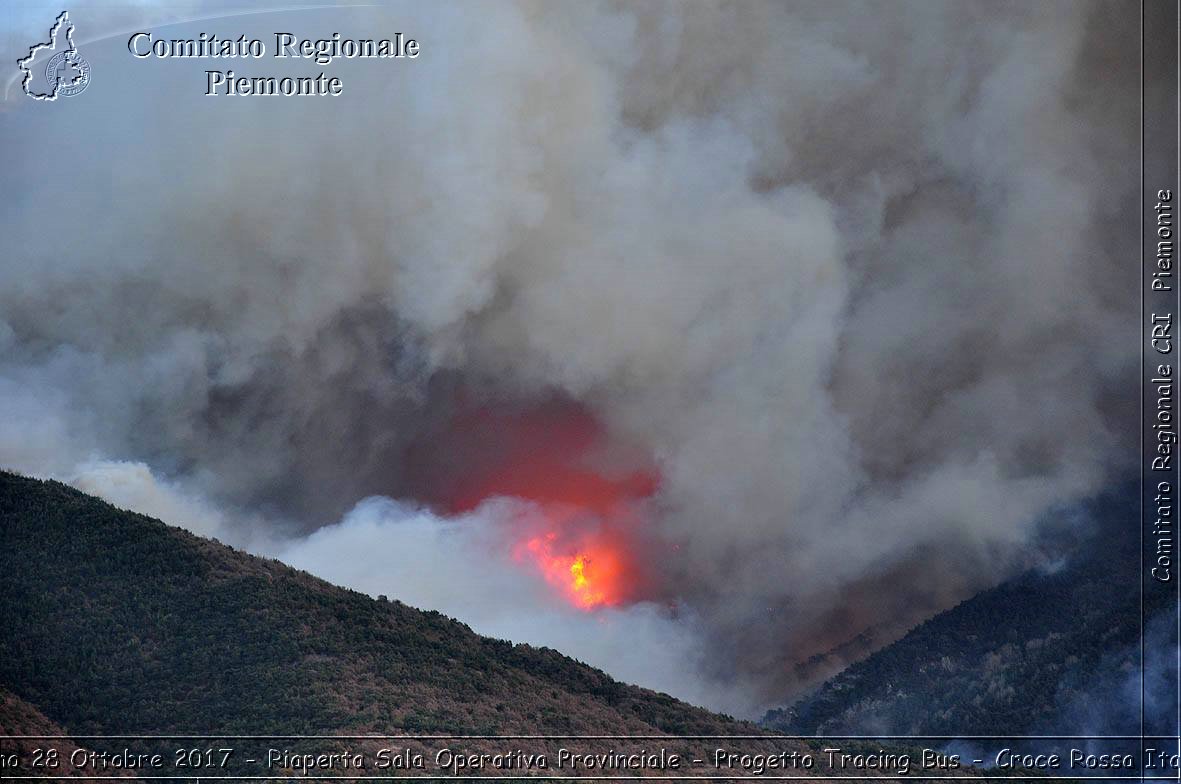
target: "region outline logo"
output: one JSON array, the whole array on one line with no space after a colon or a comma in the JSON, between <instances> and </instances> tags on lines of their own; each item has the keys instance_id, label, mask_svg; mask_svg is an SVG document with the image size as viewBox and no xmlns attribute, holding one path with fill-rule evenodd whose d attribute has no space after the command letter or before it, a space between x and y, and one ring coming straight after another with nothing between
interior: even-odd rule
<instances>
[{"instance_id":1,"label":"region outline logo","mask_svg":"<svg viewBox=\"0 0 1181 784\"><path fill-rule=\"evenodd\" d=\"M84 91L90 82L91 70L89 62L79 54L74 41L74 27L69 18L68 11L62 11L50 29L48 42L31 45L28 55L18 60L17 65L22 73L21 86L24 93L35 100L53 101L60 97L74 96ZM64 28L68 47L54 54L47 63L44 72L45 83L50 87L49 92L36 92L31 86L33 75L33 60L40 51L56 49L59 32Z\"/></svg>"}]
</instances>

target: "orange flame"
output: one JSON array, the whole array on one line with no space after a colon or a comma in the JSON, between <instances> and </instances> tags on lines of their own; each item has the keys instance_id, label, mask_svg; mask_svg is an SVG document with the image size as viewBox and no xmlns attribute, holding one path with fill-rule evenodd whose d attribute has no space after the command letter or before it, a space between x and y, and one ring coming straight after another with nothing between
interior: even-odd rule
<instances>
[{"instance_id":1,"label":"orange flame","mask_svg":"<svg viewBox=\"0 0 1181 784\"><path fill-rule=\"evenodd\" d=\"M556 532L549 532L544 535L529 539L524 548L537 564L546 580L564 593L574 605L587 610L617 605L626 599L627 592L626 577L621 556L601 541L568 552L562 552Z\"/></svg>"},{"instance_id":2,"label":"orange flame","mask_svg":"<svg viewBox=\"0 0 1181 784\"><path fill-rule=\"evenodd\" d=\"M529 409L482 407L455 418L441 442L431 446L446 453L447 491L441 500L447 512L469 512L489 498L508 497L530 502L511 533L513 555L518 561L538 570L548 584L575 606L587 611L637 601L646 594L650 568L640 559L642 524L639 510L644 500L656 494L660 476L648 457L630 444L615 442L589 410L574 401L555 400Z\"/></svg>"}]
</instances>

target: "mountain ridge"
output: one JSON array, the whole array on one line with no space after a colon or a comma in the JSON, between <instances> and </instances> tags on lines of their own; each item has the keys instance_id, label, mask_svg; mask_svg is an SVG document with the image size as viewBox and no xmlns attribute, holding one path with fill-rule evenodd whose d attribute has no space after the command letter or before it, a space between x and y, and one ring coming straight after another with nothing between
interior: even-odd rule
<instances>
[{"instance_id":1,"label":"mountain ridge","mask_svg":"<svg viewBox=\"0 0 1181 784\"><path fill-rule=\"evenodd\" d=\"M528 730L571 733L724 734L725 730L759 733L755 726L684 704L667 695L619 683L602 672L550 649L481 637L459 621L341 588L273 560L257 558L136 513L123 511L59 483L0 472L0 592L7 597L11 619L0 627L0 684L74 732L244 732L266 724L272 732L300 734L351 728L486 734ZM137 696L135 688L156 689L153 701ZM489 693L513 693L513 701L486 699ZM72 671L76 680L65 688L61 673Z\"/></svg>"},{"instance_id":2,"label":"mountain ridge","mask_svg":"<svg viewBox=\"0 0 1181 784\"><path fill-rule=\"evenodd\" d=\"M772 730L804 734L862 733L948 735L1011 735L1038 732L1069 732L1080 720L1079 704L1109 715L1104 724L1113 733L1132 731L1134 716L1115 721L1120 683L1136 660L1140 613L1137 500L1131 487L1122 487L1097 497L1072 512L1059 511L1044 521L1035 546L1056 554L1047 567L1031 568L928 619L897 640L853 664L789 707L768 711L761 723ZM1146 619L1166 604L1164 593L1156 592L1145 607ZM1095 733L1091 718L1074 730L1082 734Z\"/></svg>"}]
</instances>

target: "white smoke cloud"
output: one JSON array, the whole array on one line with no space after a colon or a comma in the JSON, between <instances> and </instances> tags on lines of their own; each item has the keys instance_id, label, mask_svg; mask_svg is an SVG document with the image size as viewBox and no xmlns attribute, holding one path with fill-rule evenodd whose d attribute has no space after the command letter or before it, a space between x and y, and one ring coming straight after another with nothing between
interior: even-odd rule
<instances>
[{"instance_id":1,"label":"white smoke cloud","mask_svg":"<svg viewBox=\"0 0 1181 784\"><path fill-rule=\"evenodd\" d=\"M82 491L101 497L119 508L130 509L168 522L204 536L215 538L224 534L227 529L224 517L220 510L210 507L203 499L187 495L184 491L154 477L146 464L137 462L113 461L101 461L81 467L70 483Z\"/></svg>"},{"instance_id":2,"label":"white smoke cloud","mask_svg":"<svg viewBox=\"0 0 1181 784\"><path fill-rule=\"evenodd\" d=\"M203 64L134 62L117 45L87 49L96 80L73 104L72 122L22 106L6 111L0 164L12 199L0 214L9 252L0 258L0 403L0 465L58 477L232 540L277 541L333 521L367 495L417 496L415 452L458 407L461 387L480 405L525 405L559 396L587 407L616 436L652 454L662 478L654 526L678 554L659 568L684 615L642 608L618 623L650 652L701 647L701 665L668 690L705 699L711 683L757 683L765 700L778 699L1014 568L1033 520L1052 505L1095 491L1119 471L1133 334L1135 282L1118 267L1134 242L1124 210L1135 185L1120 155L1135 142L1135 29L1114 3L962 3L895 2L873 14L857 3L587 3L407 4L351 12L353 34L411 30L425 50L413 64L337 63L348 92L329 110L294 99L201 98ZM454 523L365 505L284 553L329 578L448 611L491 633L588 651L611 673L658 677L565 616L543 626L537 597L511 569L498 578L491 559L470 584L348 559L403 538L425 563L445 564ZM345 26L338 16L284 16L284 23L314 36ZM69 149L82 138L93 154L52 161L24 153L33 138L39 151ZM270 35L272 19L235 19L215 31ZM504 598L489 602L479 582L504 580ZM463 532L456 546L474 548L483 534Z\"/></svg>"},{"instance_id":3,"label":"white smoke cloud","mask_svg":"<svg viewBox=\"0 0 1181 784\"><path fill-rule=\"evenodd\" d=\"M286 538L256 516L249 527L227 521L227 513L171 482L157 478L143 462L99 461L79 466L70 483L121 508L131 509L267 557L275 558L327 580L377 597L385 595L412 606L434 609L465 621L477 632L498 638L556 648L625 680L738 715L756 715L767 706L751 683L717 681L708 673L705 631L690 609L674 611L650 602L585 612L559 597L532 563L523 563L515 549L520 537L520 520L537 514L529 504L511 499L493 499L469 514L446 518L406 503L380 497L364 498L337 523L325 526L307 536Z\"/></svg>"},{"instance_id":4,"label":"white smoke cloud","mask_svg":"<svg viewBox=\"0 0 1181 784\"><path fill-rule=\"evenodd\" d=\"M363 500L337 524L325 527L307 537L273 546L271 556L333 582L377 596L386 595L414 606L433 608L468 622L479 633L504 639L553 647L612 673L615 677L741 715L752 715L764 706L756 693L737 684L712 682L704 669L705 651L698 622L691 614L675 615L649 602L588 612L576 608L557 596L539 572L514 560L514 516L530 514L520 503L506 499L489 502L473 513L456 518L441 518L429 512L382 497Z\"/></svg>"}]
</instances>

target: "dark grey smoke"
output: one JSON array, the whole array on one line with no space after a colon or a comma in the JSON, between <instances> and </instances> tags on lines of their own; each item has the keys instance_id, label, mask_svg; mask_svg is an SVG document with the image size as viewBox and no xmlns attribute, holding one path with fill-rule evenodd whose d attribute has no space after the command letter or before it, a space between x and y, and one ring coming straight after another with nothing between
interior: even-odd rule
<instances>
[{"instance_id":1,"label":"dark grey smoke","mask_svg":"<svg viewBox=\"0 0 1181 784\"><path fill-rule=\"evenodd\" d=\"M204 64L132 62L119 41L90 45L95 83L71 105L4 104L0 160L9 201L1 207L0 464L60 478L225 538L273 545L332 523L369 494L437 505L450 481L437 447L457 417L476 409L566 406L593 414L611 438L649 456L663 477L650 535L677 547L659 566L662 599L681 608L658 628L688 630L697 678L772 704L828 672L796 665L831 649L864 652L1016 568L1039 512L1094 492L1127 467L1136 300L1134 195L1138 81L1136 16L1119 2L694 2L427 4L283 18L298 34L414 32L425 53L411 65L337 64L349 92L336 102L202 98ZM276 20L252 17L167 29L270 35ZM79 27L119 29L98 4L70 10ZM384 593L419 592L432 575L401 578L388 568ZM477 582L444 602L447 611L475 616ZM324 570L377 588L348 570L362 552ZM481 571L441 571L451 586Z\"/></svg>"}]
</instances>

